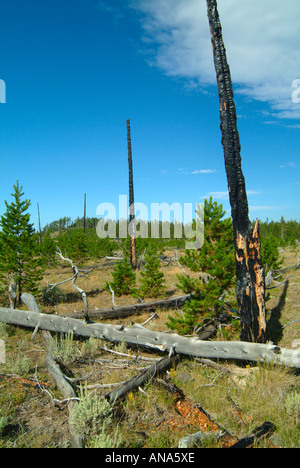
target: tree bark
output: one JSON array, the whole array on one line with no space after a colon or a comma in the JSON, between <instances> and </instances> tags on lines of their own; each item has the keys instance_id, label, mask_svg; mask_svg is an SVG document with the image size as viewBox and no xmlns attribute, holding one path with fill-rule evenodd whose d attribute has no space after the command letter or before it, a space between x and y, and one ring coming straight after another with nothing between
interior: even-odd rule
<instances>
[{"instance_id":1,"label":"tree bark","mask_svg":"<svg viewBox=\"0 0 300 468\"><path fill-rule=\"evenodd\" d=\"M237 119L233 93L230 69L227 61L226 52L222 36L222 30L216 0L207 0L207 7L218 87L220 106L220 115L222 138L231 209L236 260L237 299L241 320L241 333L240 337L242 341L265 343L266 337L265 296L265 276L261 258L260 247L259 224L257 219L254 229L249 219L249 213L245 181L241 165L241 148L237 124Z\"/></svg>"},{"instance_id":2,"label":"tree bark","mask_svg":"<svg viewBox=\"0 0 300 468\"><path fill-rule=\"evenodd\" d=\"M130 258L131 264L133 269L136 269L137 265L136 255L135 240L135 218L134 197L133 174L132 155L131 136L130 121L128 118L127 123L127 133L128 155L129 177L129 204L130 214L129 218L131 230L130 237Z\"/></svg>"}]
</instances>

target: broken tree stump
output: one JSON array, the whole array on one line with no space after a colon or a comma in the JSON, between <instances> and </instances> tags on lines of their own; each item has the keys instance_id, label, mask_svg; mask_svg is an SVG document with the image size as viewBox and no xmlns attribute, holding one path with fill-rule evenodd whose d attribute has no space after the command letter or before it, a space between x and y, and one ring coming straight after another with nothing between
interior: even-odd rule
<instances>
[{"instance_id":1,"label":"broken tree stump","mask_svg":"<svg viewBox=\"0 0 300 468\"><path fill-rule=\"evenodd\" d=\"M242 341L265 343L266 339L265 294L265 276L261 258L259 228L258 219L253 227L249 219L249 212L245 181L241 165L241 148L237 124L237 119L231 78L231 74L226 55L226 51L223 40L222 31L216 0L207 0L207 7L218 87L220 106L220 114L222 141L230 200L236 260L236 276L237 288L236 288L238 307L241 319L241 332L240 336Z\"/></svg>"}]
</instances>

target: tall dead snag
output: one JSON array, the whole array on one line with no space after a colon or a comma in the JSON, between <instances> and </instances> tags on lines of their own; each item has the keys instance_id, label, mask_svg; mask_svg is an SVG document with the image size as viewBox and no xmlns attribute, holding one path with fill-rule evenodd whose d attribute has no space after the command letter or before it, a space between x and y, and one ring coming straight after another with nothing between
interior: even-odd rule
<instances>
[{"instance_id":1,"label":"tall dead snag","mask_svg":"<svg viewBox=\"0 0 300 468\"><path fill-rule=\"evenodd\" d=\"M236 259L237 300L241 319L241 341L265 343L266 337L265 298L265 276L261 258L260 247L259 225L257 220L254 229L249 219L249 213L245 181L241 165L241 148L237 124L236 110L234 100L230 69L227 61L226 52L222 36L222 30L216 0L207 0L208 15L218 87L220 104L220 116L222 137L231 208Z\"/></svg>"},{"instance_id":2,"label":"tall dead snag","mask_svg":"<svg viewBox=\"0 0 300 468\"><path fill-rule=\"evenodd\" d=\"M86 230L86 194L84 194L84 211L83 226L83 231L85 234Z\"/></svg>"},{"instance_id":3,"label":"tall dead snag","mask_svg":"<svg viewBox=\"0 0 300 468\"><path fill-rule=\"evenodd\" d=\"M129 204L130 214L129 218L130 224L130 258L131 264L133 269L136 269L137 265L136 257L135 238L135 216L134 197L133 174L132 157L131 134L130 124L130 120L128 118L127 123L127 132L128 154L129 178Z\"/></svg>"}]
</instances>

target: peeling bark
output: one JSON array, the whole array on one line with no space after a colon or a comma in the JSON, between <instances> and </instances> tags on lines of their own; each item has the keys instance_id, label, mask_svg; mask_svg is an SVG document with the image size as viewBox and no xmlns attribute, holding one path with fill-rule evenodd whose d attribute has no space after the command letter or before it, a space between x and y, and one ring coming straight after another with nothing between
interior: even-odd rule
<instances>
[{"instance_id":1,"label":"peeling bark","mask_svg":"<svg viewBox=\"0 0 300 468\"><path fill-rule=\"evenodd\" d=\"M227 61L226 52L222 36L222 30L216 0L207 0L207 5L216 74L219 94L222 141L230 200L236 258L237 299L239 311L241 316L241 340L244 341L264 343L266 339L265 298L265 276L260 251L259 225L257 220L254 229L249 219L249 213L245 181L241 165L241 148L237 124L237 119L233 93L230 69Z\"/></svg>"}]
</instances>

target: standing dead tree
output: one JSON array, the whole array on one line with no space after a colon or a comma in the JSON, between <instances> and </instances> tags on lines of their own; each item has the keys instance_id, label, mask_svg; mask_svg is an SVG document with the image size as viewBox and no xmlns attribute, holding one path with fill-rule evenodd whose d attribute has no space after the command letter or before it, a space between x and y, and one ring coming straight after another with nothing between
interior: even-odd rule
<instances>
[{"instance_id":1,"label":"standing dead tree","mask_svg":"<svg viewBox=\"0 0 300 468\"><path fill-rule=\"evenodd\" d=\"M240 337L242 341L265 343L266 337L265 296L265 275L260 252L260 240L258 219L253 227L249 219L249 212L245 181L241 165L241 148L237 124L237 119L233 93L230 69L227 61L226 52L222 36L222 30L216 0L207 0L207 6L208 14L219 95L221 128L226 170L227 176L233 226L236 261L237 300L241 321L241 333Z\"/></svg>"},{"instance_id":2,"label":"standing dead tree","mask_svg":"<svg viewBox=\"0 0 300 468\"><path fill-rule=\"evenodd\" d=\"M130 121L128 118L127 123L127 133L128 155L129 177L129 206L130 214L129 218L130 224L130 258L131 264L133 269L136 269L137 265L136 255L135 240L135 216L134 197L133 174L132 156L131 133L130 125Z\"/></svg>"}]
</instances>

